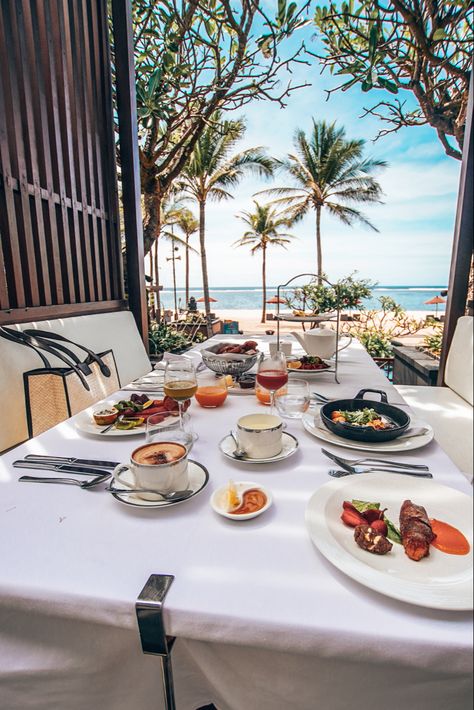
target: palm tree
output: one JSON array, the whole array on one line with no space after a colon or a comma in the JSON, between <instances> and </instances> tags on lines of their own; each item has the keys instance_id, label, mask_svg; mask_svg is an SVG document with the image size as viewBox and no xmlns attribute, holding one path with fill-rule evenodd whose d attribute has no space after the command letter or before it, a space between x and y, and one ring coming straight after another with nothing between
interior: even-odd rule
<instances>
[{"instance_id":1,"label":"palm tree","mask_svg":"<svg viewBox=\"0 0 474 710\"><path fill-rule=\"evenodd\" d=\"M189 300L189 250L196 251L190 246L189 241L191 236L198 231L199 223L191 210L184 207L176 211L176 219L175 224L185 236L185 303L187 304Z\"/></svg>"},{"instance_id":2,"label":"palm tree","mask_svg":"<svg viewBox=\"0 0 474 710\"><path fill-rule=\"evenodd\" d=\"M266 251L269 246L276 245L286 247L293 235L278 231L280 227L288 227L288 215L284 213L277 213L276 209L269 205L261 205L254 200L255 212L242 212L238 217L251 228L243 234L241 239L236 242L234 246L250 246L252 255L260 250L262 253L262 281L263 291L262 314L261 322L265 324L266 318Z\"/></svg>"},{"instance_id":3,"label":"palm tree","mask_svg":"<svg viewBox=\"0 0 474 710\"><path fill-rule=\"evenodd\" d=\"M295 137L296 154L289 154L287 159L282 162L282 166L294 179L298 186L277 188L262 191L266 194L280 196L272 203L285 205L289 210L290 224L300 220L313 208L316 213L317 274L320 283L323 275L321 233L321 216L323 208L347 225L359 222L378 232L377 228L358 210L353 205L359 203L381 203L382 190L379 184L371 174L375 169L385 167L387 162L363 157L365 140L347 140L344 127L336 129L335 123L317 122L313 118L313 130L308 140L303 130L297 130Z\"/></svg>"},{"instance_id":4,"label":"palm tree","mask_svg":"<svg viewBox=\"0 0 474 710\"><path fill-rule=\"evenodd\" d=\"M268 176L273 175L275 161L264 153L261 147L250 148L233 155L231 153L235 145L245 134L245 124L243 120L222 120L222 112L216 112L212 117L211 122L198 139L190 159L177 183L177 187L186 195L197 202L199 206L199 233L204 300L209 334L211 336L210 319L209 286L205 238L205 207L208 199L219 201L232 198L229 189L235 187L247 172L253 172L259 175Z\"/></svg>"}]
</instances>

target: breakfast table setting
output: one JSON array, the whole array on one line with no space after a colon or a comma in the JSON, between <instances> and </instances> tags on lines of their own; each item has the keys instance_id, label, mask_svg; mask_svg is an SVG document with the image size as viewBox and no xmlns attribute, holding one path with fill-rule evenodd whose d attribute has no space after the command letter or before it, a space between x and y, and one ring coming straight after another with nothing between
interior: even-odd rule
<instances>
[{"instance_id":1,"label":"breakfast table setting","mask_svg":"<svg viewBox=\"0 0 474 710\"><path fill-rule=\"evenodd\" d=\"M152 372L92 407L0 456L0 706L3 710L52 709L150 710L171 707L164 698L159 658L142 653L135 602L150 575L173 575L162 612L167 636L175 638L171 655L176 709L193 710L212 702L220 710L310 710L324 705L332 710L377 704L387 710L402 708L465 710L472 696L472 486L435 441L431 427L413 417L408 406L356 339L339 352L337 383L330 358L318 369L296 340L286 336L281 358L287 381L286 399L275 371L280 355L271 336L219 335L180 356L167 354ZM252 368L240 378L212 366L223 343L241 352L227 353L227 363L255 355ZM400 508L408 500L418 509L413 557L407 545ZM373 419L349 435L350 406ZM196 379L195 396L182 385L187 370ZM39 485L41 477L75 479L60 485ZM216 399L212 381L221 382L226 394ZM274 364L259 378L264 357ZM451 534L443 552L440 542L446 529ZM378 411L367 415L366 401ZM361 534L357 543L351 517ZM372 430L365 441L360 430Z\"/></svg>"}]
</instances>

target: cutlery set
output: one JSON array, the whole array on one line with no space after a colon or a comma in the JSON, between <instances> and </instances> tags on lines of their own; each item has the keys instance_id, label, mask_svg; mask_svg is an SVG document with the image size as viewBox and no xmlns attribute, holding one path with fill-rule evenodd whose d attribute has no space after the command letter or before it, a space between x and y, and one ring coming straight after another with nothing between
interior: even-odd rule
<instances>
[{"instance_id":1,"label":"cutlery set","mask_svg":"<svg viewBox=\"0 0 474 710\"><path fill-rule=\"evenodd\" d=\"M336 478L358 474L374 472L383 472L422 477L425 478L433 478L427 466L422 464L413 464L405 462L399 462L369 457L352 460L340 457L322 448L322 453L339 466L340 470L332 469L329 471L329 475ZM366 465L359 465L362 463Z\"/></svg>"}]
</instances>

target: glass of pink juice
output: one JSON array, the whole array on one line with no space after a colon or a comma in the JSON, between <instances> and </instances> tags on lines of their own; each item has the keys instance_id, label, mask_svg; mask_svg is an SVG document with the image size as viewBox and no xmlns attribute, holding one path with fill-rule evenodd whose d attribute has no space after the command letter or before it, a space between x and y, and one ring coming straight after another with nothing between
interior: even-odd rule
<instances>
[{"instance_id":1,"label":"glass of pink juice","mask_svg":"<svg viewBox=\"0 0 474 710\"><path fill-rule=\"evenodd\" d=\"M285 385L288 380L287 366L285 354L281 351L277 351L272 354L267 356L262 353L258 363L257 378L257 383L263 388L267 389L270 393L271 415L274 411L275 401L275 392Z\"/></svg>"}]
</instances>

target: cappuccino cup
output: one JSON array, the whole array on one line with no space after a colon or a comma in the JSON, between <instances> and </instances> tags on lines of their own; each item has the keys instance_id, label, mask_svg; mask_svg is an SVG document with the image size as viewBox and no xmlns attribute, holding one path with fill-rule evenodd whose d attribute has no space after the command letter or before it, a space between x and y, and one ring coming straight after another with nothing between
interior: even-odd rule
<instances>
[{"instance_id":1,"label":"cappuccino cup","mask_svg":"<svg viewBox=\"0 0 474 710\"><path fill-rule=\"evenodd\" d=\"M129 464L118 464L113 473L114 478L127 488L142 488L151 491L157 490L157 494L150 492L136 492L137 497L147 500L159 500L159 493L168 493L187 489L188 483L188 470L187 449L182 443L162 441L140 446L132 452ZM129 472L126 481L123 474ZM133 482L130 484L130 473Z\"/></svg>"},{"instance_id":2,"label":"cappuccino cup","mask_svg":"<svg viewBox=\"0 0 474 710\"><path fill-rule=\"evenodd\" d=\"M243 416L237 422L237 438L240 446L245 452L247 457L256 459L265 458L270 458L279 454L282 449L282 442L283 422L279 417L269 414L256 413Z\"/></svg>"}]
</instances>

